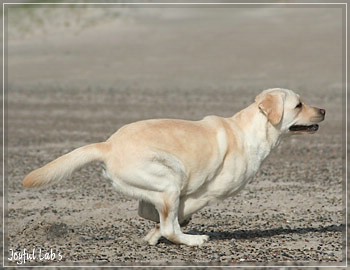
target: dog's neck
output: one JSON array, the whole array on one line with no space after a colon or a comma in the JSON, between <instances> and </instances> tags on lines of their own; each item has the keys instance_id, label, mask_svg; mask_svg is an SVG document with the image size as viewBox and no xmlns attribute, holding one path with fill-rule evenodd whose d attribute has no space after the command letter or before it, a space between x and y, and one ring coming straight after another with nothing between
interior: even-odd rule
<instances>
[{"instance_id":1,"label":"dog's neck","mask_svg":"<svg viewBox=\"0 0 350 270\"><path fill-rule=\"evenodd\" d=\"M245 143L245 147L251 154L256 155L262 157L262 161L266 158L271 151L280 143L281 135L279 128L274 126L270 123L265 115L261 112L256 103L251 104L251 105L234 115L232 118L236 126L238 126L244 138Z\"/></svg>"}]
</instances>

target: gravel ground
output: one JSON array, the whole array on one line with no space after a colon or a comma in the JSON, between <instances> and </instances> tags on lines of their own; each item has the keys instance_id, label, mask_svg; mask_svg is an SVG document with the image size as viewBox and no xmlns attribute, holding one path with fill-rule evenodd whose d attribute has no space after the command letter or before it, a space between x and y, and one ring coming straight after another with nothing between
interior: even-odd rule
<instances>
[{"instance_id":1,"label":"gravel ground","mask_svg":"<svg viewBox=\"0 0 350 270\"><path fill-rule=\"evenodd\" d=\"M11 251L35 251L36 259L26 265L132 265L173 265L260 266L264 265L329 266L344 265L344 236L345 228L343 183L342 84L341 24L339 9L293 8L168 9L148 8L119 17L98 22L79 28L79 24L69 27L63 23L77 14L68 12L61 26L50 27L46 24L29 35L14 23L9 25L7 115L7 183L6 256L11 256ZM137 217L137 202L118 193L101 175L101 164L94 163L76 172L72 178L52 187L40 191L22 190L21 181L28 172L79 146L104 140L123 125L140 119L167 118L199 119L210 114L229 116L248 105L261 90L270 87L283 87L295 89L309 103L327 109L327 115L317 134L294 137L287 140L271 155L252 182L236 196L209 206L195 214L191 222L184 230L189 233L210 235L210 241L199 247L177 246L163 239L155 246L144 245L142 238L155 224ZM7 265L17 264L5 259ZM96 16L104 14L99 9ZM44 258L45 251L51 256Z\"/></svg>"}]
</instances>

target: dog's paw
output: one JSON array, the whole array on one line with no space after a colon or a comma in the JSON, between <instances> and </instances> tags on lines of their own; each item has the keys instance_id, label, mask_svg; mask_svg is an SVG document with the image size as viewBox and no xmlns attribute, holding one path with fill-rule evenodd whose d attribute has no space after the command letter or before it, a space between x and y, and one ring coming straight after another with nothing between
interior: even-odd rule
<instances>
[{"instance_id":1,"label":"dog's paw","mask_svg":"<svg viewBox=\"0 0 350 270\"><path fill-rule=\"evenodd\" d=\"M152 237L154 238L150 238L147 242L149 245L154 246L158 244L159 238L157 237Z\"/></svg>"},{"instance_id":2,"label":"dog's paw","mask_svg":"<svg viewBox=\"0 0 350 270\"><path fill-rule=\"evenodd\" d=\"M158 242L161 236L160 230L159 227L156 227L154 228L145 236L143 240L149 244L150 245L156 245Z\"/></svg>"},{"instance_id":3,"label":"dog's paw","mask_svg":"<svg viewBox=\"0 0 350 270\"><path fill-rule=\"evenodd\" d=\"M182 243L187 245L190 246L199 246L203 244L209 240L209 236L205 235L186 235L188 234L184 235L183 240L182 238Z\"/></svg>"}]
</instances>

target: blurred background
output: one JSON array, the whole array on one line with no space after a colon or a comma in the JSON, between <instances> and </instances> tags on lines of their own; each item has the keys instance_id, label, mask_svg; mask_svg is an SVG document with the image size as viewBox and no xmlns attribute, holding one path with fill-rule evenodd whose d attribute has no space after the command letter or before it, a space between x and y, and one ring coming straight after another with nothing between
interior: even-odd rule
<instances>
[{"instance_id":1,"label":"blurred background","mask_svg":"<svg viewBox=\"0 0 350 270\"><path fill-rule=\"evenodd\" d=\"M193 7L189 8L116 5L111 6L81 5L58 6L8 5L9 84L40 84L51 83L83 87L99 85L114 86L118 83L139 84L144 87L156 85L167 86L174 84L182 87L189 84L198 86L217 85L223 87L235 85L259 84L263 87L269 87L273 84L294 87L310 87L311 81L318 86L329 89L341 83L343 18L342 9L333 7L293 5L289 6L263 5L258 7L241 5ZM18 67L20 59L22 69L11 69Z\"/></svg>"},{"instance_id":2,"label":"blurred background","mask_svg":"<svg viewBox=\"0 0 350 270\"><path fill-rule=\"evenodd\" d=\"M249 103L260 90L273 87L281 87L295 89L312 102L323 104L331 97L339 111L326 116L341 119L341 106L343 55L342 47L343 21L342 7L314 5L207 6L180 7L176 6L76 5L67 6L9 5L7 10L8 34L8 86L10 103L13 91L43 91L41 99L49 98L64 92L80 92L88 100L90 91L98 91L95 103L115 102L113 113L131 115L135 113L133 108L117 108L118 100L112 100L110 96L122 92L126 95L127 102L121 102L122 107L140 102L141 107L149 104L155 112L147 113L139 118L168 117L198 118L211 113L229 116ZM194 102L203 103L204 107L200 112L193 110ZM185 107L175 112L170 112L167 105ZM79 103L79 99L64 100L65 102ZM172 100L177 95L176 105ZM194 94L193 101L187 99Z\"/></svg>"}]
</instances>

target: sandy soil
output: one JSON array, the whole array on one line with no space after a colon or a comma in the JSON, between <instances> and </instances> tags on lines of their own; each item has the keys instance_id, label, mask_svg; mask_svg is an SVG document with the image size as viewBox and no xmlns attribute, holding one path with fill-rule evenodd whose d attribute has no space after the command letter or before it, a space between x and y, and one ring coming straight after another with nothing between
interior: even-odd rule
<instances>
[{"instance_id":1,"label":"sandy soil","mask_svg":"<svg viewBox=\"0 0 350 270\"><path fill-rule=\"evenodd\" d=\"M26 250L37 254L34 265L63 264L153 265L344 265L344 236L343 149L342 34L341 8L168 8L100 9L96 8L51 9L52 22L44 17L42 10L10 9L9 18L7 116L7 232L6 252ZM173 118L198 119L211 114L230 116L251 103L260 91L272 87L294 88L307 102L327 109L326 119L317 134L310 136L298 136L285 141L263 166L255 179L237 196L212 205L197 213L184 231L195 234L208 233L210 241L200 247L176 246L163 239L157 246L146 246L141 239L154 224L137 216L137 202L117 193L101 175L101 164L95 163L76 172L72 178L55 186L41 191L23 190L20 182L28 172L77 147L94 142L103 141L124 124L142 119L169 117ZM40 260L39 249L57 256ZM5 258L5 263L11 265L16 263Z\"/></svg>"}]
</instances>

